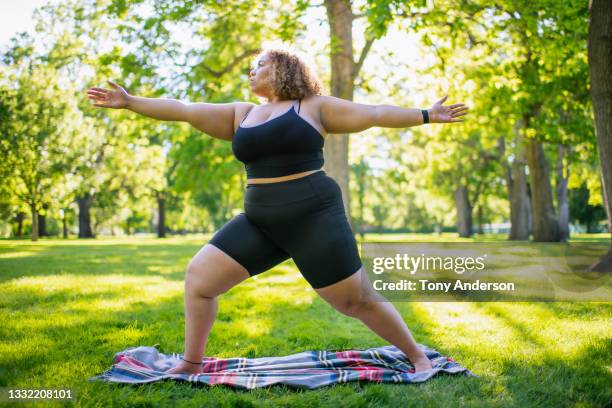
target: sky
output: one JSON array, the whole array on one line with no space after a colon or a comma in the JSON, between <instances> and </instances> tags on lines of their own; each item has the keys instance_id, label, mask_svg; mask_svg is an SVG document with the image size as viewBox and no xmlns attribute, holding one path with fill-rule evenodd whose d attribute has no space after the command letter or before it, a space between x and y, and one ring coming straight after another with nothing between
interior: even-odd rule
<instances>
[{"instance_id":1,"label":"sky","mask_svg":"<svg viewBox=\"0 0 612 408\"><path fill-rule=\"evenodd\" d=\"M385 38L376 41L361 71L367 72L372 79L372 84L378 91L378 100L374 100L372 94L362 94L357 90L354 98L356 102L378 104L393 103L384 97L387 86L393 86L393 82L398 80L394 71L400 72L404 99L409 101L416 107L429 107L434 101L434 95L429 95L420 85L427 81L411 73L431 63L431 55L426 54L417 37L391 25ZM310 7L306 16L307 29L303 38L295 42L295 46L309 62L315 63L319 70L329 71L329 58L324 49L328 43L321 38L328 38L329 32L324 7ZM11 37L21 31L34 32L32 14L35 9L49 2L54 3L61 0L0 0L0 50L8 46ZM364 43L364 18L354 21L353 32L355 54L354 58L357 59ZM368 143L359 143L352 147L358 157L368 150ZM188 32L178 33L182 44L189 48L191 40ZM396 66L390 68L380 56L390 52L394 54L390 59ZM371 138L369 143L381 143Z\"/></svg>"},{"instance_id":2,"label":"sky","mask_svg":"<svg viewBox=\"0 0 612 408\"><path fill-rule=\"evenodd\" d=\"M49 2L49 0L0 0L0 48L3 48L9 44L9 39L18 32L25 31L34 32L34 25L32 19L32 14L35 9Z\"/></svg>"},{"instance_id":3,"label":"sky","mask_svg":"<svg viewBox=\"0 0 612 408\"><path fill-rule=\"evenodd\" d=\"M24 31L34 32L32 14L35 9L49 2L54 3L60 0L0 0L0 48L4 48L9 45L10 38L19 32ZM392 26L385 38L377 41L372 49L385 54L390 51L394 53L394 60L405 62L402 67L409 71L424 63L423 54L416 38L405 33ZM326 43L320 39L328 37L328 27L326 23L318 24L321 20L326 21L325 11L323 7L310 7L306 19L308 29L305 34L305 38L296 46L303 51L305 57L316 56L316 65L325 69L329 69L327 56L324 50ZM389 68L385 66L384 61L370 55L362 70L384 74ZM361 22L357 20L353 29L355 45L356 60L363 44L363 27L360 27ZM416 78L407 78L411 83L406 84L407 89L416 89ZM189 39L184 37L182 43L189 44ZM360 96L356 95L354 99L358 100Z\"/></svg>"}]
</instances>

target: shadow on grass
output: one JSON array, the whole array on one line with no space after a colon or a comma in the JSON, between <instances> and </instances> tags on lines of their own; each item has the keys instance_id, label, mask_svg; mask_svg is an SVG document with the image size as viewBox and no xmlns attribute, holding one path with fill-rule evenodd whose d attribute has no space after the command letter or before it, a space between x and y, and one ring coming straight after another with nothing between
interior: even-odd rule
<instances>
[{"instance_id":1,"label":"shadow on grass","mask_svg":"<svg viewBox=\"0 0 612 408\"><path fill-rule=\"evenodd\" d=\"M571 317L586 318L590 316L601 315L603 312L609 316L612 316L612 303L606 302L591 302L593 303L584 302L578 303L581 307L577 307L577 302L543 302L538 304L542 307L547 309L557 317Z\"/></svg>"},{"instance_id":2,"label":"shadow on grass","mask_svg":"<svg viewBox=\"0 0 612 408\"><path fill-rule=\"evenodd\" d=\"M526 365L516 361L504 360L504 376L499 378L503 383L517 406L544 406L559 407L590 406L601 407L608 406L612 398L612 392L610 386L610 373L604 366L605 362L610 360L612 350L608 347L589 346L575 360L566 360L549 356L542 359L536 364ZM602 364L594 364L595 360Z\"/></svg>"},{"instance_id":3,"label":"shadow on grass","mask_svg":"<svg viewBox=\"0 0 612 408\"><path fill-rule=\"evenodd\" d=\"M529 304L551 316L542 320L544 325L533 327L520 321L520 318L496 303L474 304L485 313L498 319L507 327L515 331L523 343L529 343L530 347L535 348L543 357L531 357L536 362L522 363L518 360L528 358L524 356L513 359L502 358L504 375L499 378L510 394L513 402L519 406L535 405L560 407L565 406L574 406L579 403L602 407L612 399L609 368L605 366L612 357L612 343L603 341L597 344L591 344L580 353L559 358L557 346L546 339L542 332L551 319L560 317L556 313L562 312L566 314L561 317L566 317L570 309L584 309L592 311L593 305L584 303L557 303L544 302ZM584 316L580 312L574 316ZM519 354L524 350L516 350Z\"/></svg>"}]
</instances>

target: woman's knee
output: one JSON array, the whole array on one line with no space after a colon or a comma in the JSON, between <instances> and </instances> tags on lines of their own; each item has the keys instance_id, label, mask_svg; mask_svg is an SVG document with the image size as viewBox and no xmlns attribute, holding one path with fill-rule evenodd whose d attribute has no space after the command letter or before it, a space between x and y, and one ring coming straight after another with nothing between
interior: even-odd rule
<instances>
[{"instance_id":1,"label":"woman's knee","mask_svg":"<svg viewBox=\"0 0 612 408\"><path fill-rule=\"evenodd\" d=\"M357 317L370 310L379 302L383 299L373 291L355 291L357 292L347 295L335 297L326 299L332 306L340 312L348 316Z\"/></svg>"},{"instance_id":2,"label":"woman's knee","mask_svg":"<svg viewBox=\"0 0 612 408\"><path fill-rule=\"evenodd\" d=\"M187 266L185 278L185 290L199 296L212 298L226 292L234 286L249 277L248 271L245 268L229 257L219 249L211 245L206 245L194 256Z\"/></svg>"},{"instance_id":3,"label":"woman's knee","mask_svg":"<svg viewBox=\"0 0 612 408\"><path fill-rule=\"evenodd\" d=\"M208 278L210 274L205 266L203 267L194 262L190 262L187 268L185 278L185 291L192 294L202 297L207 297L211 298L221 294L220 290L212 284L212 280Z\"/></svg>"},{"instance_id":4,"label":"woman's knee","mask_svg":"<svg viewBox=\"0 0 612 408\"><path fill-rule=\"evenodd\" d=\"M346 315L351 316L357 316L370 308L375 302L380 301L380 297L368 283L367 277L362 267L356 273L341 281L323 288L315 289L320 296L337 310Z\"/></svg>"},{"instance_id":5,"label":"woman's knee","mask_svg":"<svg viewBox=\"0 0 612 408\"><path fill-rule=\"evenodd\" d=\"M356 317L368 310L372 308L372 307L378 299L374 294L367 292L359 292L346 296L327 301L337 310L347 316Z\"/></svg>"}]
</instances>

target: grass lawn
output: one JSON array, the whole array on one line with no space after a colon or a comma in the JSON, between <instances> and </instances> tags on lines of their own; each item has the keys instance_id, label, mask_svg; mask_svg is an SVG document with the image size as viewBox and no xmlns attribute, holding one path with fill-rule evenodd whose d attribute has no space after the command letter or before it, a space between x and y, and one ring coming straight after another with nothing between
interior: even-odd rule
<instances>
[{"instance_id":1,"label":"grass lawn","mask_svg":"<svg viewBox=\"0 0 612 408\"><path fill-rule=\"evenodd\" d=\"M221 406L361 407L370 406L581 406L605 406L612 403L612 303L395 303L417 340L455 359L480 377L439 376L421 385L350 383L312 391L292 390L283 386L247 391L170 382L135 386L86 381L109 368L114 354L131 346L158 344L163 353L183 352L183 280L185 265L209 237L154 239L43 240L39 242L0 240L0 386L15 388L72 388L77 400L63 405L92 407ZM315 294L301 277L291 259L264 274L248 280L219 297L219 313L205 354L220 357L285 355L312 349L366 348L389 344L356 320L338 313ZM412 236L394 238L410 240Z\"/></svg>"}]
</instances>

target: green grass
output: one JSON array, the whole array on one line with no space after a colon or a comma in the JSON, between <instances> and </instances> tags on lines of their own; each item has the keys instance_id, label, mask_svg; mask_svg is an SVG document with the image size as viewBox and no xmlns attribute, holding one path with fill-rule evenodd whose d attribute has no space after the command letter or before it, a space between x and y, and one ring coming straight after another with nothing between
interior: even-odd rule
<instances>
[{"instance_id":1,"label":"green grass","mask_svg":"<svg viewBox=\"0 0 612 408\"><path fill-rule=\"evenodd\" d=\"M109 369L114 353L132 346L158 344L162 353L183 352L183 268L208 237L153 239L44 240L37 243L13 240L0 240L0 386L26 388L73 388L77 400L64 405L96 407L121 406L144 407L167 406L283 406L300 407L333 406L344 407L389 406L604 406L612 400L612 303L395 303L418 341L453 357L480 377L439 376L421 385L363 384L349 383L312 391L292 390L282 386L246 391L221 386L209 388L174 382L157 383L139 386L87 382L87 378ZM218 357L286 355L309 349L365 348L389 344L356 320L336 312L310 289L290 260L267 272L241 284L219 298L219 314L212 331L206 355ZM397 235L393 240L414 239Z\"/></svg>"}]
</instances>

